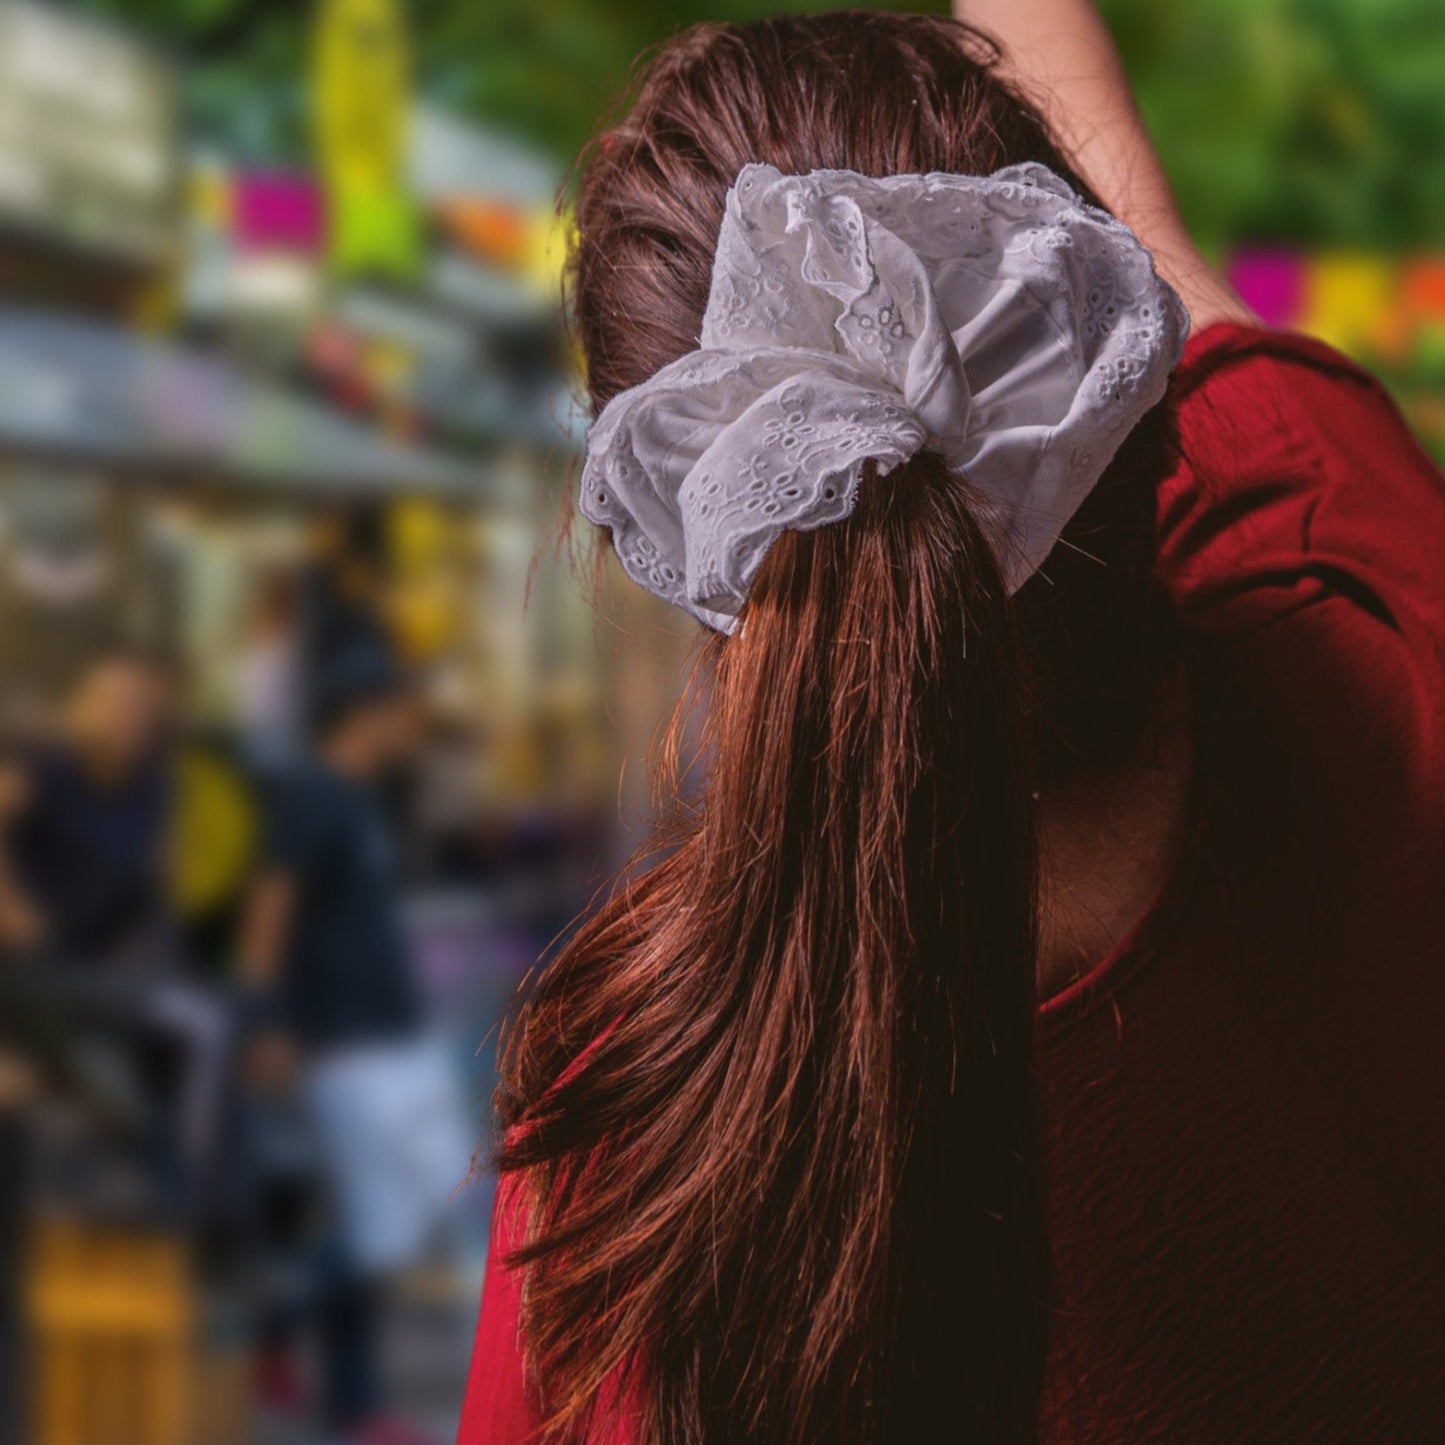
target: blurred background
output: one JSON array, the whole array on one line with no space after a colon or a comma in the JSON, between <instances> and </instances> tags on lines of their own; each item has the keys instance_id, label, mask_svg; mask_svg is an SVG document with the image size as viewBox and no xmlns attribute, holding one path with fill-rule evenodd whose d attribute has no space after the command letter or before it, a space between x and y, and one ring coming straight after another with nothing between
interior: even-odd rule
<instances>
[{"instance_id":1,"label":"blurred background","mask_svg":"<svg viewBox=\"0 0 1445 1445\"><path fill-rule=\"evenodd\" d=\"M562 533L583 426L558 291L568 166L642 48L693 18L742 18L777 7L728 0L132 0L59 5L0 1L0 1440L49 1445L449 1440L455 1423L486 1246L489 1184L468 1167L487 1131L496 1023L517 988L647 826L647 750L685 669L690 634ZM1445 36L1432 0L1110 0L1106 5L1189 222L1266 321L1320 335L1378 369L1435 453L1445 456Z\"/></svg>"}]
</instances>

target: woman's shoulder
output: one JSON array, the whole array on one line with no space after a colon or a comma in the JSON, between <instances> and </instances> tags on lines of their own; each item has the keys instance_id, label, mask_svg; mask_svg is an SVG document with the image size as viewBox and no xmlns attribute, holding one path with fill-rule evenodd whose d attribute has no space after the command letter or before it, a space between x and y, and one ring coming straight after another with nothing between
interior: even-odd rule
<instances>
[{"instance_id":1,"label":"woman's shoulder","mask_svg":"<svg viewBox=\"0 0 1445 1445\"><path fill-rule=\"evenodd\" d=\"M1216 377L1230 375L1237 382L1247 374L1252 382L1270 387L1272 377L1283 383L1302 370L1380 390L1378 382L1369 372L1322 340L1300 333L1243 321L1221 320L1194 331L1188 339L1174 377L1173 390L1176 400L1184 399Z\"/></svg>"},{"instance_id":2,"label":"woman's shoulder","mask_svg":"<svg viewBox=\"0 0 1445 1445\"><path fill-rule=\"evenodd\" d=\"M1325 342L1304 335L1237 323L1218 323L1190 337L1171 383L1170 393L1183 461L1198 479L1212 481L1270 473L1295 478L1299 484L1349 483L1363 475L1392 471L1404 482L1420 481L1441 501L1440 470L1419 444L1395 403L1375 376Z\"/></svg>"},{"instance_id":3,"label":"woman's shoulder","mask_svg":"<svg viewBox=\"0 0 1445 1445\"><path fill-rule=\"evenodd\" d=\"M1325 344L1301 337L1229 325L1209 329L1194 340L1174 384L1180 455L1158 498L1158 576L1174 601L1200 675L1215 754L1225 752L1254 797L1306 799L1320 844L1347 839L1377 849L1389 837L1437 838L1439 809L1445 798L1445 739L1438 722L1445 709L1445 481L1377 380Z\"/></svg>"},{"instance_id":4,"label":"woman's shoulder","mask_svg":"<svg viewBox=\"0 0 1445 1445\"><path fill-rule=\"evenodd\" d=\"M1294 608L1302 597L1331 593L1355 599L1383 618L1409 617L1434 628L1445 618L1445 586L1440 559L1445 555L1445 480L1377 379L1332 348L1312 338L1242 325L1220 323L1192 337L1170 389L1179 448L1176 467L1161 487L1158 508L1160 577L1185 615L1226 615L1233 604L1252 593L1271 592Z\"/></svg>"}]
</instances>

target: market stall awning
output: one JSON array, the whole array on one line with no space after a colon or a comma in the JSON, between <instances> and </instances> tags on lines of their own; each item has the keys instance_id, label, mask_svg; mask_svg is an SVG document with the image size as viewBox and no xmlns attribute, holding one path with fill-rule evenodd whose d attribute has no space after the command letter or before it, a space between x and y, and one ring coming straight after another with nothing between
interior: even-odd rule
<instances>
[{"instance_id":1,"label":"market stall awning","mask_svg":"<svg viewBox=\"0 0 1445 1445\"><path fill-rule=\"evenodd\" d=\"M0 305L0 449L78 460L161 476L192 473L239 482L335 492L425 491L474 494L484 487L484 466L430 449L396 441L322 404L248 376L220 357L140 336L103 322L24 307Z\"/></svg>"}]
</instances>

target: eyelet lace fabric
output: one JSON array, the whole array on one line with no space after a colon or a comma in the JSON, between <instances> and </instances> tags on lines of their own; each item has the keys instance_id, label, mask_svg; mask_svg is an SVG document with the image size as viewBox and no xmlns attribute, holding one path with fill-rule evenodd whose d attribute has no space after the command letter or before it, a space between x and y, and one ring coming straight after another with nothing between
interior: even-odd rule
<instances>
[{"instance_id":1,"label":"eyelet lace fabric","mask_svg":"<svg viewBox=\"0 0 1445 1445\"><path fill-rule=\"evenodd\" d=\"M1037 570L1129 431L1162 396L1188 330L1186 310L1130 229L1081 199L1050 169L1029 163L982 177L936 174L871 179L845 170L785 176L769 165L746 166L728 194L699 348L611 400L590 429L579 502L585 516L611 530L614 548L631 579L715 628L731 632L766 551L783 531L816 528L849 516L866 461L882 476L926 447L940 452L979 494L1010 592Z\"/></svg>"}]
</instances>

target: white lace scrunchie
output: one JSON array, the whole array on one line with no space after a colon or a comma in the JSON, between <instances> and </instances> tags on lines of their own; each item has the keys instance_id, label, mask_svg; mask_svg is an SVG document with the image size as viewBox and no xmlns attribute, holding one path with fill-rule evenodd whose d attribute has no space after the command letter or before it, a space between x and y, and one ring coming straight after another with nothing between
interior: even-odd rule
<instances>
[{"instance_id":1,"label":"white lace scrunchie","mask_svg":"<svg viewBox=\"0 0 1445 1445\"><path fill-rule=\"evenodd\" d=\"M579 501L585 516L611 529L616 552L632 580L715 628L731 632L762 557L781 531L816 528L849 515L865 460L875 460L881 475L927 446L940 452L978 492L1010 593L1037 570L1133 425L1161 398L1189 326L1185 309L1130 229L1084 201L1047 167L1027 163L984 177L937 174L872 179L845 170L788 176L767 165L747 165L728 194L699 348L609 401L590 430Z\"/></svg>"}]
</instances>

